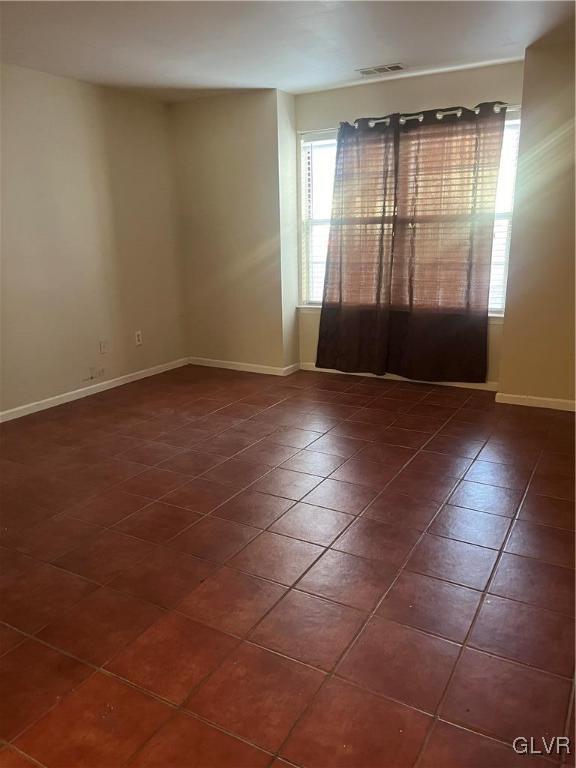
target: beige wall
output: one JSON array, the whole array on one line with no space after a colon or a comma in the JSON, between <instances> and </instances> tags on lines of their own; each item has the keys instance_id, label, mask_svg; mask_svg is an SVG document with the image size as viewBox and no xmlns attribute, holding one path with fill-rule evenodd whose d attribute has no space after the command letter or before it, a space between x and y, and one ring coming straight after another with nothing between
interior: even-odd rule
<instances>
[{"instance_id":1,"label":"beige wall","mask_svg":"<svg viewBox=\"0 0 576 768\"><path fill-rule=\"evenodd\" d=\"M522 61L504 64L414 77L407 77L358 86L336 89L300 95L296 97L297 130L312 130L338 127L340 121L352 121L359 117L380 116L393 112L408 112L456 105L473 106L484 101L500 100L515 104L520 103L522 91Z\"/></svg>"},{"instance_id":2,"label":"beige wall","mask_svg":"<svg viewBox=\"0 0 576 768\"><path fill-rule=\"evenodd\" d=\"M574 32L571 24L566 30L572 41L566 41L561 31L527 49L525 65L522 120L519 155L519 166L512 234L506 312L502 352L500 391L505 395L574 400L574 65Z\"/></svg>"},{"instance_id":3,"label":"beige wall","mask_svg":"<svg viewBox=\"0 0 576 768\"><path fill-rule=\"evenodd\" d=\"M302 95L296 97L297 123L298 130L312 130L336 127L342 121L350 121L363 116L378 116L397 111L415 111L442 106L462 105L471 106L484 101L502 100L512 104L520 104L522 100L522 62L512 63L459 71L379 82L351 88L344 88ZM299 322L300 361L309 364L315 361L319 321L319 310L309 308L300 311ZM492 319L489 326L488 343L488 355L489 359L487 382L498 383L503 326L501 319Z\"/></svg>"},{"instance_id":4,"label":"beige wall","mask_svg":"<svg viewBox=\"0 0 576 768\"><path fill-rule=\"evenodd\" d=\"M297 137L295 123L295 97L277 90L278 150L280 222L283 341L284 367L299 363L299 342L297 309L299 298L299 263L298 217L297 162Z\"/></svg>"},{"instance_id":5,"label":"beige wall","mask_svg":"<svg viewBox=\"0 0 576 768\"><path fill-rule=\"evenodd\" d=\"M181 265L175 240L175 214L169 162L169 145L164 106L114 91L7 65L2 68L2 408L7 409L87 386L91 368L105 370L99 382L180 358L186 354L182 299ZM134 330L142 330L145 344L135 347ZM101 355L98 341L107 340L110 352Z\"/></svg>"},{"instance_id":6,"label":"beige wall","mask_svg":"<svg viewBox=\"0 0 576 768\"><path fill-rule=\"evenodd\" d=\"M294 203L288 200L292 184L289 178L279 185L279 142L283 148L280 160L283 167L294 159L294 132L291 128L293 108L289 97L280 98L276 90L264 90L197 99L186 103L171 105L170 112L179 203L179 219L186 263L187 315L190 356L205 359L281 368L296 361L296 343L294 315L296 296L291 297L287 281L285 297L282 283L283 269L287 277L297 265L289 219L295 216Z\"/></svg>"},{"instance_id":7,"label":"beige wall","mask_svg":"<svg viewBox=\"0 0 576 768\"><path fill-rule=\"evenodd\" d=\"M501 392L573 399L574 242L573 237L573 46L555 41L555 47L545 41L529 49L522 97L522 63L517 63L392 81L293 97L274 90L247 91L166 106L141 98L13 66L2 68L2 410L87 386L90 369L105 369L99 382L187 356L276 368L315 361L319 310L295 311L298 297L296 131L328 128L357 117L498 99L523 104L520 179L515 216L505 325L490 322L488 381L500 381ZM134 330L143 330L144 346L135 347ZM108 340L109 353L99 354L99 340Z\"/></svg>"}]
</instances>

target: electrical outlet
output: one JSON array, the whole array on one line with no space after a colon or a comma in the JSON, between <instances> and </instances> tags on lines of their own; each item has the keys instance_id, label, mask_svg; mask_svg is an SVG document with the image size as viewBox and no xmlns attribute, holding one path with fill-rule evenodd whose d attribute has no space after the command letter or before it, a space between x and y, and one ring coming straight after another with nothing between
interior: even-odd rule
<instances>
[{"instance_id":1,"label":"electrical outlet","mask_svg":"<svg viewBox=\"0 0 576 768\"><path fill-rule=\"evenodd\" d=\"M99 344L99 348L100 354L107 354L109 350L108 340L100 340Z\"/></svg>"},{"instance_id":2,"label":"electrical outlet","mask_svg":"<svg viewBox=\"0 0 576 768\"><path fill-rule=\"evenodd\" d=\"M143 337L142 332L141 330L137 330L136 332L135 330L135 342L136 346L139 346L143 344Z\"/></svg>"},{"instance_id":3,"label":"electrical outlet","mask_svg":"<svg viewBox=\"0 0 576 768\"><path fill-rule=\"evenodd\" d=\"M96 367L89 367L89 373L88 377L81 380L84 382L88 382L96 380L103 377L105 373L105 369Z\"/></svg>"}]
</instances>

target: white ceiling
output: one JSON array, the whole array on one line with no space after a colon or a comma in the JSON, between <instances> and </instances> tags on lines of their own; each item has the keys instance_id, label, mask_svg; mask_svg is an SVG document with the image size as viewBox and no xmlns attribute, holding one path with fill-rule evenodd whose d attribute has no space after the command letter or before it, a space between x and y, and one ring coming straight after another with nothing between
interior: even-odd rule
<instances>
[{"instance_id":1,"label":"white ceiling","mask_svg":"<svg viewBox=\"0 0 576 768\"><path fill-rule=\"evenodd\" d=\"M2 58L6 61L56 74L102 84L158 91L160 98L180 98L197 89L278 88L295 93L357 82L356 69L401 61L413 73L523 57L525 47L574 12L573 3L548 1L472 2L248 2L2 2Z\"/></svg>"}]
</instances>

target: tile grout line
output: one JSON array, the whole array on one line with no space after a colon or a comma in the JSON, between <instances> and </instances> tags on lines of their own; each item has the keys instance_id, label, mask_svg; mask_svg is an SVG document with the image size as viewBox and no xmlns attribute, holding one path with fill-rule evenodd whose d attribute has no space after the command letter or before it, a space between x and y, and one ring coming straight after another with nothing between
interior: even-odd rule
<instances>
[{"instance_id":1,"label":"tile grout line","mask_svg":"<svg viewBox=\"0 0 576 768\"><path fill-rule=\"evenodd\" d=\"M93 673L98 672L103 673L120 680L121 681L128 684L131 687L141 692L143 692L149 695L152 695L153 698L156 698L165 703L170 703L150 691L132 683L124 678L120 677L121 676L116 675L102 665L98 667L94 667L86 662L65 652L64 652L66 656L70 656L75 659L86 665L93 667ZM57 702L51 708L32 723L27 726L22 732L13 737L13 740L17 738L25 732L34 725L43 717L56 706L57 706L58 702ZM218 666L213 672L214 672L225 662L228 657L234 653L241 644L242 640L240 640L230 651L223 659L221 663ZM186 701L191 696L193 691L205 683L211 675L208 675L204 678L195 686L189 691L186 697ZM46 645L61 653L61 650L42 641L38 638L34 636L28 636L32 639L36 640L37 642L41 642ZM135 638L127 642L127 644L122 648L125 648L132 642L138 639L148 628L147 628ZM127 760L132 761L140 750L139 747ZM69 691L68 693L72 693L72 691L77 689L83 683L81 683ZM121 648L117 653L115 653L111 659L104 663L108 664L107 663L113 658L121 652ZM155 733L168 722L169 721L165 721L155 732ZM217 728L222 731L226 733L221 727L216 724ZM210 513L205 513L201 519L205 517L209 516ZM41 632L44 627L49 625L49 623L37 631ZM177 709L181 709L183 706L183 704L177 707ZM229 734L237 738L238 738L238 735L234 734ZM215 725L210 721L204 721L213 725ZM230 558L235 556L236 555L231 555ZM167 616L167 612L163 614ZM151 739L154 734L150 736ZM101 587L106 585L100 585ZM240 737L243 741L245 740ZM191 617L186 617L189 619ZM246 743L251 743L250 741ZM284 597L285 595L281 596ZM257 748L261 749L260 747ZM224 563L221 564L224 565Z\"/></svg>"},{"instance_id":2,"label":"tile grout line","mask_svg":"<svg viewBox=\"0 0 576 768\"><path fill-rule=\"evenodd\" d=\"M519 511L526 497L542 451L540 449L538 458L534 465L522 496L518 504L514 515L511 519L508 530L489 575L465 637L461 644L460 649L434 713L434 721L441 720L440 715L457 668L468 646L468 642L485 601L497 570L500 563L515 522L518 518ZM431 728L424 741L415 765L420 761L434 728ZM456 725L467 727L464 723L456 723ZM494 654L494 658L503 658L498 656ZM529 668L535 668L525 665Z\"/></svg>"},{"instance_id":3,"label":"tile grout line","mask_svg":"<svg viewBox=\"0 0 576 768\"><path fill-rule=\"evenodd\" d=\"M143 691L148 694L151 694L151 692L138 686L133 684L121 677L115 675L105 668L103 664L106 664L122 652L122 650L126 648L130 644L139 638L146 630L147 632L148 627L138 634L136 638L133 638L124 645L123 644L122 649L118 649L118 651L114 653L113 657L102 664L102 665L94 667L90 664L87 664L87 662L80 659L65 652L65 655L67 655L82 663L92 667L94 671L100 671L101 673L105 673L117 678L124 682L128 682L129 685L137 690ZM208 679L225 661L233 652L237 650L242 641L241 639L234 647L226 656L213 672L205 678L196 686L188 692L186 699L190 698L190 697L195 689L208 680ZM12 741L13 740L19 737L23 733L34 725L44 716L56 706L58 702L52 707L39 718L32 723L28 726L20 733L13 737ZM42 642L43 644L48 646L61 653L63 652L56 647L52 646L45 642L40 640L37 636L30 636L32 638L38 642ZM277 601L269 610L265 615L261 617L260 621L253 627L251 628L250 632L252 632L256 627L265 617L279 601ZM328 548L324 548L324 550L313 562L306 571L314 565L317 561L324 553ZM285 593L280 599L283 599L289 591L291 591L294 585L293 583ZM45 628L50 625L51 622L46 623L48 624L42 626L38 631L37 629L37 634ZM106 584L99 584L95 591L99 588L106 587ZM74 603L70 608L74 608L82 599L81 597L79 601ZM205 513L201 519L208 517L211 513ZM76 686L67 693L73 693L71 692L80 686ZM354 518L346 529L354 522ZM169 609L162 615L167 615ZM234 497L239 494L235 494L230 498L234 498ZM70 573L64 569L60 569L65 572ZM303 577L305 574L304 572L299 578ZM136 755L132 754L130 760ZM236 555L231 555L229 559L230 559ZM140 601L145 603L148 601ZM225 562L220 565L224 565L226 561ZM141 562L139 559L137 562ZM97 583L96 581L91 583ZM189 619L191 617L186 617ZM290 658L289 656L285 658ZM156 697L153 693L152 695ZM161 699L162 701L161 697L157 697ZM192 528L194 524L191 526ZM141 559L144 559L145 555L144 557ZM68 611L65 612L68 613ZM247 636L246 639L247 642ZM296 503L298 502L293 502ZM70 550L73 551L75 550ZM136 564L138 563L133 563ZM83 578L85 577L80 577ZM119 593L122 594L124 593ZM326 601L329 602L331 601Z\"/></svg>"},{"instance_id":4,"label":"tile grout line","mask_svg":"<svg viewBox=\"0 0 576 768\"><path fill-rule=\"evenodd\" d=\"M44 641L39 639L36 635L29 635L18 630L21 634L25 634L28 638L28 639L32 639L43 644L44 645L49 647L56 651L72 658L93 669L93 673L98 672L106 674L128 684L131 687L135 689L148 695L152 695L152 697L164 702L164 703L168 703L166 701L152 692L139 686L134 684L118 675L116 675L106 668L104 665L107 664L114 658L118 655L133 642L143 635L149 628L148 626L140 633L134 638L128 641L122 648L117 650L109 660L107 660L102 664L98 666L92 665L92 664L73 655L54 646L52 646ZM41 719L56 707L59 702L57 702L32 723L27 726L19 733L12 737L11 742L18 738L30 728L31 728ZM226 655L218 665L214 672L219 668L230 655L235 652L242 642L241 638L230 651ZM197 689L200 685L207 681L209 675L204 678L195 686L187 693L186 700L192 695L193 690ZM49 622L37 630L37 634L45 628L50 625L51 622ZM83 683L79 683L79 685L72 688L68 693L69 694L78 688ZM82 599L81 597L77 602L70 606L70 609L74 608ZM99 584L95 591L100 588L108 586L105 584ZM163 615L168 615L169 610L163 609L164 611ZM205 513L201 519L203 519L211 513ZM132 760L135 756L136 753L133 753L129 759ZM64 569L60 569L67 573L71 572ZM145 604L148 601L143 601L139 600ZM222 730L222 729L219 725L217 729ZM190 617L185 617L189 620L191 620ZM229 559L236 555L231 555ZM176 708L180 709L181 705ZM234 498L236 494L230 498ZM137 562L141 562L139 559ZM221 565L225 565L222 562ZM96 581L91 583L97 583ZM68 610L65 612L68 613ZM164 725L165 723L161 724Z\"/></svg>"},{"instance_id":5,"label":"tile grout line","mask_svg":"<svg viewBox=\"0 0 576 768\"><path fill-rule=\"evenodd\" d=\"M443 508L447 498L451 495L462 480L460 477L458 481L440 504L440 506L437 512L427 526L418 540L411 549L402 565L400 567L395 579L378 602L378 603L364 624L347 647L336 663L329 677L335 676L339 679L343 679L337 676L336 670L347 653L351 650L371 619L375 614L379 607L385 599L387 595L393 587L400 575L404 571L405 566L414 550L423 538L427 531ZM464 401L455 412L435 433L431 435L429 439L415 454L416 456L421 451L425 449L426 445L436 436L438 432L442 431L449 422L456 418L458 411L464 406L466 401ZM279 755L283 747L289 738L297 723L295 723L292 729L279 749L277 754ZM453 673L459 660L462 650L461 651L452 670ZM511 519L509 528L510 530L514 519ZM378 496L369 503L372 505ZM445 688L447 689L450 682L450 678ZM326 680L321 687L327 684L328 680ZM518 506L519 511L522 502L520 502ZM486 438L482 443L486 444L487 440ZM526 488L525 494L529 486L528 482ZM365 514L365 509L359 516ZM494 565L494 569L496 568L498 560ZM312 703L308 702L308 709ZM428 738L432 730L430 727ZM414 457L407 462L408 465ZM433 715L433 719L435 720L437 716ZM479 602L478 611L481 604ZM402 703L406 706L412 706ZM385 488L380 492L383 493ZM465 646L462 644L461 649ZM439 708L442 702L439 703ZM471 630L472 624L469 630ZM394 479L393 477L390 482Z\"/></svg>"},{"instance_id":6,"label":"tile grout line","mask_svg":"<svg viewBox=\"0 0 576 768\"><path fill-rule=\"evenodd\" d=\"M368 615L361 627L357 631L338 657L330 672L316 693L307 704L305 709L294 723L277 751L275 756L281 756L282 751L288 742L292 734L298 725L310 709L314 700L318 697L319 693L336 674L336 670L349 651L350 651L378 609L380 605L396 582L400 573L403 571L405 564L409 559L414 549L422 539L426 531L422 531L421 535L410 550L399 568L395 578L373 609ZM418 455L419 451L423 449L446 425L454 416L454 415L442 424L430 437L422 447L415 452L414 456ZM388 486L401 470L399 471L370 503L371 504L385 491ZM408 465L414 457L411 457L404 466ZM441 509L441 505L436 514L433 519L434 519ZM403 706L411 706L409 705L403 704ZM365 509L359 516L363 514Z\"/></svg>"},{"instance_id":7,"label":"tile grout line","mask_svg":"<svg viewBox=\"0 0 576 768\"><path fill-rule=\"evenodd\" d=\"M365 512L367 507L371 505L374 501L380 494L379 494L360 512L357 517L356 515L356 520L357 520L362 516L363 516ZM354 523L354 519L352 519L347 527L336 537L335 536L335 540L346 531L348 530L349 526L353 525ZM304 572L299 578L287 591L290 591L291 589L295 589L296 587L297 582L306 574ZM452 415L441 427L439 427L438 431L442 430L446 425L446 424L450 422L453 417ZM204 519L206 517L211 515L215 510L211 510L210 512L204 514L200 519ZM414 455L417 455L420 451L424 449L427 444L428 444L429 440L417 451L416 451ZM443 504L446 502L444 501L440 506L439 510L438 511L435 516L436 517L439 512L442 508ZM324 551L327 551L330 547L331 549L331 545L327 546L329 547L324 547ZM269 524L269 526L265 529L262 530L267 530L270 526L274 524L275 520L274 522ZM517 510L516 516L511 522L511 526L513 521L517 518L518 512ZM227 561L224 561L224 563L219 563L220 566L224 566ZM201 684L203 684L209 678L205 678L202 682ZM398 470L397 474L403 469L405 465ZM403 570L404 566L401 566L400 569L399 573ZM295 501L289 509L291 509L294 504L299 503ZM324 435L331 430L327 430L327 431L323 433ZM224 460L228 460L233 457L226 457L228 458ZM351 644L355 642L354 638L351 642ZM152 503L157 500L153 500L149 503ZM429 438L431 439L435 436L433 435ZM244 642L249 642L246 638ZM335 602L329 600L326 602ZM306 450L306 446L305 448L300 450ZM461 478L460 479L459 477L458 482L460 482ZM304 501L305 497L303 497L302 501ZM393 479L395 478L391 478L390 483ZM382 489L381 493L385 490L383 489ZM230 497L234 499L235 496ZM335 543L333 539L332 544ZM288 401L291 398L287 398ZM348 419L344 419L345 422ZM243 491L239 491L240 494ZM430 525L432 521L430 521L429 525ZM233 555L229 557L234 557L234 555ZM238 645L234 647L237 648L239 644ZM189 526L188 528L192 527L193 526ZM393 424L395 420L391 423ZM452 490L450 493L454 492ZM410 554L410 552L408 556L409 558ZM381 601L377 604L379 605ZM504 544L501 546L504 547ZM404 705L407 706L411 706L409 705ZM424 399L424 397L420 399ZM324 478L322 479L326 479L328 478ZM161 546L163 545L159 545L157 546ZM312 567L313 563L312 565L309 567ZM262 577L258 577L256 578L260 578ZM383 601L384 597L382 597ZM264 438L261 439L265 439L265 436ZM233 455L236 456L237 454ZM408 460L407 465L409 462ZM123 681L123 678L119 678L122 679ZM462 406L463 405L459 406L462 407ZM233 428L234 427L230 428L233 429ZM393 476L396 477L396 475ZM324 554L324 553L325 552L321 553ZM226 431L225 429L224 432ZM484 443L486 442L485 440ZM153 467L148 467L151 468ZM253 481L256 482L258 481ZM246 489L241 489L244 490ZM271 649L266 649L269 650ZM286 657L289 658L291 657ZM303 662L298 662L301 663Z\"/></svg>"},{"instance_id":8,"label":"tile grout line","mask_svg":"<svg viewBox=\"0 0 576 768\"><path fill-rule=\"evenodd\" d=\"M242 641L260 648L266 651L275 653L297 663L304 663L299 660L288 656L284 656L273 650L257 644L250 640L250 637L261 623L263 622L270 612L291 592L295 589L296 585L306 574L330 548L330 546L324 548L324 550L304 571L293 584L289 586L284 595L269 608L251 628ZM328 671L324 679L313 696L310 700L300 716L295 722L284 740L273 754L272 759L276 759L280 754L282 748L289 737L292 731L308 710L312 702L316 697L327 682L331 677L336 667L340 661L340 657L334 666L332 671ZM186 700L190 699L196 689L197 690L210 680L210 678L216 674L230 656L227 656L223 661L196 686L188 693ZM364 509L358 515L354 517L342 532L335 538L337 539L341 536L360 518L367 506L369 506L376 499L374 499L368 503ZM236 651L240 647L241 643L239 643L229 655ZM351 644L355 642L357 635L355 635L351 641ZM304 503L307 494L299 501ZM365 626L366 622L364 622L358 633L359 634L362 630L363 626ZM266 531L276 521L274 521L264 530ZM319 669L310 665L306 665L313 669ZM320 669L321 672L326 673L326 670ZM289 509L299 502L295 501L293 505ZM232 559L236 555L232 555L229 559ZM397 475L405 465L396 473ZM212 721L207 720L208 723L212 724ZM327 605L332 602L327 600ZM131 757L134 758L137 753L136 753ZM226 565L226 560L222 565ZM251 542L250 542L245 546L247 547ZM243 550L241 549L237 554L238 554ZM207 516L211 514L207 512ZM251 541L255 541L257 537ZM140 748L137 752L141 752ZM317 595L315 599L318 599Z\"/></svg>"}]
</instances>

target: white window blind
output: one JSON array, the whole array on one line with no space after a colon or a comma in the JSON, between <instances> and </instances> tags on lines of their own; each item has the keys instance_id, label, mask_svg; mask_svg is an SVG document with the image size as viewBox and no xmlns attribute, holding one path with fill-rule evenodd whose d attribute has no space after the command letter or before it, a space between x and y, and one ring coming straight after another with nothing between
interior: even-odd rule
<instances>
[{"instance_id":1,"label":"white window blind","mask_svg":"<svg viewBox=\"0 0 576 768\"><path fill-rule=\"evenodd\" d=\"M302 190L301 194L302 210L302 291L304 303L321 303L323 295L324 277L330 222L336 153L336 138L315 140L302 140L301 168Z\"/></svg>"},{"instance_id":2,"label":"white window blind","mask_svg":"<svg viewBox=\"0 0 576 768\"><path fill-rule=\"evenodd\" d=\"M305 138L301 142L301 208L302 230L302 303L313 304L322 303L324 277L330 221L336 153L336 138ZM517 112L509 114L506 119L498 180L490 281L489 310L490 315L502 315L504 312L516 170L517 162L520 119Z\"/></svg>"},{"instance_id":3,"label":"white window blind","mask_svg":"<svg viewBox=\"0 0 576 768\"><path fill-rule=\"evenodd\" d=\"M492 250L489 303L489 313L495 315L503 315L505 306L506 290L512 219L520 126L520 119L516 112L507 117L505 124L497 188L494 231Z\"/></svg>"}]
</instances>

